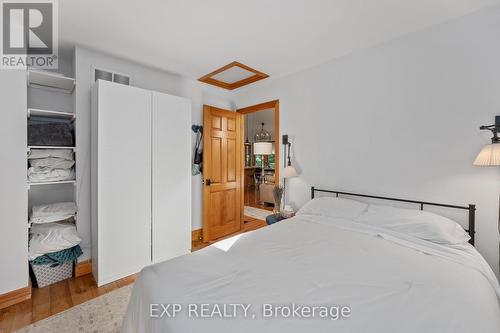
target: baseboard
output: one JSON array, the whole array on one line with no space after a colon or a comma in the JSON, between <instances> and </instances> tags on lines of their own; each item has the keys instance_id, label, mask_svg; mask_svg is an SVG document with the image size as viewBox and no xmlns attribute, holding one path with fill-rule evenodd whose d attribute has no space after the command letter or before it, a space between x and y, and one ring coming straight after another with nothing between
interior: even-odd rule
<instances>
[{"instance_id":1,"label":"baseboard","mask_svg":"<svg viewBox=\"0 0 500 333\"><path fill-rule=\"evenodd\" d=\"M87 261L77 263L75 266L74 272L74 276L75 278L78 277L88 274L92 273L92 262L91 260L87 260Z\"/></svg>"},{"instance_id":2,"label":"baseboard","mask_svg":"<svg viewBox=\"0 0 500 333\"><path fill-rule=\"evenodd\" d=\"M4 294L0 295L0 309L2 309L15 304L22 302L31 298L31 285L30 283L27 287L21 288Z\"/></svg>"},{"instance_id":3,"label":"baseboard","mask_svg":"<svg viewBox=\"0 0 500 333\"><path fill-rule=\"evenodd\" d=\"M198 242L202 241L202 228L194 230L192 230L192 242Z\"/></svg>"}]
</instances>

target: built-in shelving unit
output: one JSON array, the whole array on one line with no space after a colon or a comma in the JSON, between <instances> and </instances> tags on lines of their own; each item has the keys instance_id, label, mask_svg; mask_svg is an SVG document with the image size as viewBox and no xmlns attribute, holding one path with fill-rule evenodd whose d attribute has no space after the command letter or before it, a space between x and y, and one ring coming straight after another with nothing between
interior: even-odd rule
<instances>
[{"instance_id":1,"label":"built-in shelving unit","mask_svg":"<svg viewBox=\"0 0 500 333\"><path fill-rule=\"evenodd\" d=\"M73 78L67 77L61 74L52 72L31 69L27 72L28 77L27 81L29 86L35 88L46 89L54 91L59 91L65 93L71 94L75 87L75 79Z\"/></svg>"},{"instance_id":2,"label":"built-in shelving unit","mask_svg":"<svg viewBox=\"0 0 500 333\"><path fill-rule=\"evenodd\" d=\"M59 119L68 120L73 120L75 119L75 115L74 113L58 111L50 110L37 109L33 108L28 108L27 112L27 116L28 118L35 117L43 117Z\"/></svg>"},{"instance_id":3,"label":"built-in shelving unit","mask_svg":"<svg viewBox=\"0 0 500 333\"><path fill-rule=\"evenodd\" d=\"M28 107L26 111L27 121L28 124L61 123L68 123L71 131L74 131L76 116L74 108L74 96L72 95L75 89L75 79L58 73L47 71L32 69L28 69L27 75ZM28 194L28 211L33 205L67 201L76 201L77 187L78 182L74 179L53 181L31 182L28 177L26 183ZM46 146L31 145L26 146L28 158L32 149L67 149L76 152L76 142L73 146ZM27 220L28 233L32 225ZM26 165L29 167L29 158ZM87 248L85 252L91 252Z\"/></svg>"}]
</instances>

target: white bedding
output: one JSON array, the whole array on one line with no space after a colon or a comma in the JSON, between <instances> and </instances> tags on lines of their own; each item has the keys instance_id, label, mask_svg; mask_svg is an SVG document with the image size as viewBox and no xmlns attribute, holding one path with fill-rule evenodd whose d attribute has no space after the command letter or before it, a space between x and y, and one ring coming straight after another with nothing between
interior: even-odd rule
<instances>
[{"instance_id":1,"label":"white bedding","mask_svg":"<svg viewBox=\"0 0 500 333\"><path fill-rule=\"evenodd\" d=\"M261 229L232 238L191 254L144 268L135 284L122 329L124 333L157 332L173 333L182 332L288 332L414 332L439 333L500 332L499 286L495 276L480 254L470 245L445 246L343 219L308 215L301 215ZM262 304L289 305L294 304L305 306L322 305L351 307L350 318L335 320L320 318L262 318ZM241 311L237 318L214 319L188 317L188 303L199 304L251 304L249 311L257 316L244 318ZM182 311L174 318L152 318L150 304L182 304Z\"/></svg>"}]
</instances>

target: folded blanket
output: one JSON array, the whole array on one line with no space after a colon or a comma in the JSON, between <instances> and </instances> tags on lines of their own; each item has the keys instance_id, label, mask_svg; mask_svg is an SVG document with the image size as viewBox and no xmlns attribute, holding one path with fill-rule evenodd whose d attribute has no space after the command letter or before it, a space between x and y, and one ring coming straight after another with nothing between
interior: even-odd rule
<instances>
[{"instance_id":1,"label":"folded blanket","mask_svg":"<svg viewBox=\"0 0 500 333\"><path fill-rule=\"evenodd\" d=\"M31 149L29 153L28 158L30 160L34 159L47 158L51 157L60 158L68 160L74 160L74 157L73 150L69 149Z\"/></svg>"},{"instance_id":2,"label":"folded blanket","mask_svg":"<svg viewBox=\"0 0 500 333\"><path fill-rule=\"evenodd\" d=\"M58 222L59 223L76 223L76 214L68 215L70 214L66 215L57 215L45 217L32 218L28 219L31 224L37 224L54 223Z\"/></svg>"},{"instance_id":3,"label":"folded blanket","mask_svg":"<svg viewBox=\"0 0 500 333\"><path fill-rule=\"evenodd\" d=\"M65 158L47 157L49 158L29 159L30 165L32 167L43 168L64 169L68 169L72 168L75 163L75 161L71 160L63 159Z\"/></svg>"},{"instance_id":4,"label":"folded blanket","mask_svg":"<svg viewBox=\"0 0 500 333\"><path fill-rule=\"evenodd\" d=\"M69 261L76 262L78 257L83 254L83 252L78 244L74 247L67 249L51 253L48 253L38 257L31 261L32 264L37 265L48 265L46 264L55 265L59 265Z\"/></svg>"},{"instance_id":5,"label":"folded blanket","mask_svg":"<svg viewBox=\"0 0 500 333\"><path fill-rule=\"evenodd\" d=\"M39 224L46 223L57 222L69 219L73 219L77 212L77 208L75 202L59 202L61 203L56 203L44 205L39 205L33 206L31 211L30 218L31 223Z\"/></svg>"},{"instance_id":6,"label":"folded blanket","mask_svg":"<svg viewBox=\"0 0 500 333\"><path fill-rule=\"evenodd\" d=\"M28 170L28 177L29 181L33 182L56 181L71 180L75 179L75 174L74 169L54 169L48 168L30 167Z\"/></svg>"},{"instance_id":7,"label":"folded blanket","mask_svg":"<svg viewBox=\"0 0 500 333\"><path fill-rule=\"evenodd\" d=\"M43 255L71 248L79 244L81 241L74 224L66 223L50 223L46 224L35 224L30 228L29 253L29 261L33 260Z\"/></svg>"},{"instance_id":8,"label":"folded blanket","mask_svg":"<svg viewBox=\"0 0 500 333\"><path fill-rule=\"evenodd\" d=\"M28 125L28 144L35 146L72 146L74 143L74 141L71 128L71 124L67 123L58 122L46 123L36 123L30 122Z\"/></svg>"}]
</instances>

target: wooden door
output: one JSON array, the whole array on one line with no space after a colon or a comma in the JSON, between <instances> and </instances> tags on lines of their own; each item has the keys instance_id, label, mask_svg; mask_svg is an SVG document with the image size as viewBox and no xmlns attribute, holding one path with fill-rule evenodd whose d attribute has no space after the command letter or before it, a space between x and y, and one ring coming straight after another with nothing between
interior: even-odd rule
<instances>
[{"instance_id":1,"label":"wooden door","mask_svg":"<svg viewBox=\"0 0 500 333\"><path fill-rule=\"evenodd\" d=\"M243 209L242 202L243 168L242 157L243 153L242 140L242 117L239 113L204 105L203 175L203 241L208 242L239 231L241 227Z\"/></svg>"}]
</instances>

